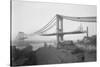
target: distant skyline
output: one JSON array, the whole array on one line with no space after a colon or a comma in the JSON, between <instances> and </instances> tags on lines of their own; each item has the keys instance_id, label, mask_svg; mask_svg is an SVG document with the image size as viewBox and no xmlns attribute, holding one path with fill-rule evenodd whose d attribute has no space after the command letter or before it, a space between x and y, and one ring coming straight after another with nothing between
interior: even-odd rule
<instances>
[{"instance_id":1,"label":"distant skyline","mask_svg":"<svg viewBox=\"0 0 100 67\"><path fill-rule=\"evenodd\" d=\"M64 4L54 3L34 2L28 1L16 0L12 0L12 37L15 38L18 32L26 32L24 33L28 34L32 33L40 29L48 23L56 14L60 14L62 15L75 17L79 16L83 17L92 16L97 16L97 10L96 6L92 5L86 5ZM89 36L94 35L95 35L97 31L96 30L96 25L97 27L96 23L87 23L82 22L80 23L75 21L68 20L64 20L64 31L72 31L77 30L81 23L81 25L82 25L84 30L86 30L87 25L89 28ZM65 35L64 38L66 40L75 40L83 38L83 37L87 35L85 34L77 34L73 35ZM34 36L29 39L38 40L52 40L52 39L56 40L56 36L46 37L40 36L36 35L38 36ZM47 32L47 33L51 33L56 32L56 27L53 27L52 29Z\"/></svg>"}]
</instances>

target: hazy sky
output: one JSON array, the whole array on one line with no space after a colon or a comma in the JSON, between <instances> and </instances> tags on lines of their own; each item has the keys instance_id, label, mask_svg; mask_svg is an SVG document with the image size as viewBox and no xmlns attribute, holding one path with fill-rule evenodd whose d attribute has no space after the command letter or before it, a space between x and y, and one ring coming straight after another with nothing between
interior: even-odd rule
<instances>
[{"instance_id":1,"label":"hazy sky","mask_svg":"<svg viewBox=\"0 0 100 67\"><path fill-rule=\"evenodd\" d=\"M59 14L67 16L77 16L75 17L80 16L82 17L87 16L96 16L96 12L97 12L96 6L92 5L93 6L87 5L83 5L67 4L63 4L53 3L49 3L33 2L24 1L20 0L22 1L18 0L13 0L12 5L12 33L13 39L17 34L17 33L21 31L26 33L27 34L33 33L34 32L40 29L44 26L57 14ZM89 34L90 36L96 34L96 23L85 23L87 22L83 23L85 22L80 23L75 21L68 20L64 20L63 25L64 23L64 31L73 31L78 29L78 25L79 27L81 23L82 27L83 25L84 31L88 25L89 28ZM78 34L76 35L65 35L64 38L65 40L72 39L74 40L79 39L86 35L87 34ZM47 39L46 40L56 39L56 36L43 37L41 36L42 37L38 36L33 36L32 39L41 40L41 39L43 40ZM56 31L56 26L54 27L50 30L47 32L50 33L56 32Z\"/></svg>"}]
</instances>

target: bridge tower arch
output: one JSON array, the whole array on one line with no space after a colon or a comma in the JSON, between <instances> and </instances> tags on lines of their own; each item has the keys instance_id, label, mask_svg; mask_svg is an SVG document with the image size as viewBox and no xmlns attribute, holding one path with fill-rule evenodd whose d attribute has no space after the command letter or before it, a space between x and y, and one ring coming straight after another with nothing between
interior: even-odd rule
<instances>
[{"instance_id":1,"label":"bridge tower arch","mask_svg":"<svg viewBox=\"0 0 100 67\"><path fill-rule=\"evenodd\" d=\"M63 40L63 35L64 37L63 32L63 17L61 17L61 16L57 14L56 16L57 20L57 30L56 28L57 36L57 45L60 46L60 45Z\"/></svg>"}]
</instances>

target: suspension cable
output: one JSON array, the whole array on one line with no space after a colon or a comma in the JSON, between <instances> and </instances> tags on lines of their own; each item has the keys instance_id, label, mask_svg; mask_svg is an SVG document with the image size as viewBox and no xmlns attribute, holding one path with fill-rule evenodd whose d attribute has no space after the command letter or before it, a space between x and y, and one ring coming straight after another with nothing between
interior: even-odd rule
<instances>
[{"instance_id":1,"label":"suspension cable","mask_svg":"<svg viewBox=\"0 0 100 67\"><path fill-rule=\"evenodd\" d=\"M50 26L53 22L53 21L57 20L56 19L55 15L52 20L41 29L33 33L36 34L41 32Z\"/></svg>"},{"instance_id":2,"label":"suspension cable","mask_svg":"<svg viewBox=\"0 0 100 67\"><path fill-rule=\"evenodd\" d=\"M51 29L56 23L56 22L52 24L53 25L49 27L43 31L38 34L42 34L47 31Z\"/></svg>"}]
</instances>

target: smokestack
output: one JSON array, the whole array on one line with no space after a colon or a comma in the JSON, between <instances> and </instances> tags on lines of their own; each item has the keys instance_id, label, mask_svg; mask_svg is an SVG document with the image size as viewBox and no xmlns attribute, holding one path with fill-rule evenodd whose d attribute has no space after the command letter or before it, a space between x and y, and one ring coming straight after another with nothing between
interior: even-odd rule
<instances>
[{"instance_id":1,"label":"smokestack","mask_svg":"<svg viewBox=\"0 0 100 67\"><path fill-rule=\"evenodd\" d=\"M87 27L87 38L88 36L88 25Z\"/></svg>"}]
</instances>

